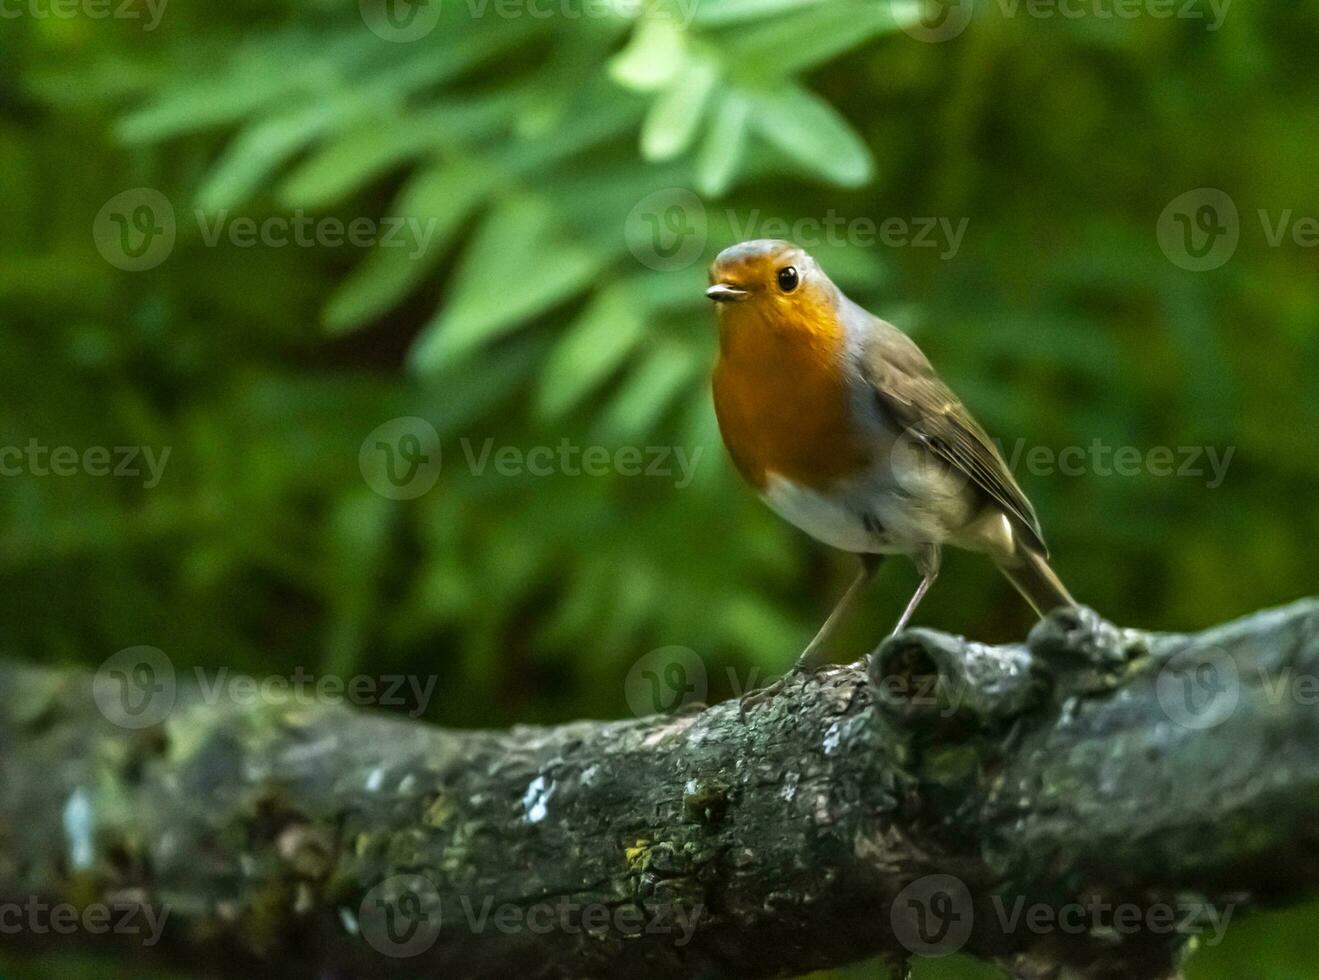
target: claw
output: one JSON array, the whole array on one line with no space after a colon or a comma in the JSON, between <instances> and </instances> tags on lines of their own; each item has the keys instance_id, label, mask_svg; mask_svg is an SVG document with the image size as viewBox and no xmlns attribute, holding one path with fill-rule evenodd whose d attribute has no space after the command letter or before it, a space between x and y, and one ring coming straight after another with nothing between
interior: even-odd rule
<instances>
[{"instance_id":1,"label":"claw","mask_svg":"<svg viewBox=\"0 0 1319 980\"><path fill-rule=\"evenodd\" d=\"M784 675L766 686L749 691L739 699L739 718L745 720L747 713L755 707L770 700L782 691L785 685L787 675Z\"/></svg>"},{"instance_id":2,"label":"claw","mask_svg":"<svg viewBox=\"0 0 1319 980\"><path fill-rule=\"evenodd\" d=\"M739 717L744 720L749 711L759 705L767 702L783 692L792 678L799 676L802 688L816 676L817 668L797 662L788 672L766 686L749 691L739 699Z\"/></svg>"}]
</instances>

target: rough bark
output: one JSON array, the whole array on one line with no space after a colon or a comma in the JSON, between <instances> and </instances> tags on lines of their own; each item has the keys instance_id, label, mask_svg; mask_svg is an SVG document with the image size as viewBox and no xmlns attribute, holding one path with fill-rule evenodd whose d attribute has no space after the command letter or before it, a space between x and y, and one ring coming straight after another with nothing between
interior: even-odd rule
<instances>
[{"instance_id":1,"label":"rough bark","mask_svg":"<svg viewBox=\"0 0 1319 980\"><path fill-rule=\"evenodd\" d=\"M42 902L144 906L165 917L162 941L148 946L142 933L77 938L234 974L277 968L289 976L576 977L784 976L882 954L900 968L910 952L962 951L998 960L1020 977L1170 977L1193 935L1214 919L1305 895L1319 872L1319 718L1310 689L1319 673L1319 600L1306 600L1188 637L1117 629L1086 610L1058 611L1020 644L992 648L921 628L887 641L866 664L832 668L740 718L735 702L636 720L464 733L338 706L218 700L183 686L164 720L138 729L112 723L122 678L0 665L0 909ZM36 930L29 910L5 939L38 948L71 938ZM1200 917L1170 929L1162 909Z\"/></svg>"}]
</instances>

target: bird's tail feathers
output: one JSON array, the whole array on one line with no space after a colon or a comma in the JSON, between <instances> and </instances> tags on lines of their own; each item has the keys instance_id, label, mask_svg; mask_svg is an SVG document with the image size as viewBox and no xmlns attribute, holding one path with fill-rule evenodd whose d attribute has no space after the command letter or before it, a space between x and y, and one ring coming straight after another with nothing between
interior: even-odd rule
<instances>
[{"instance_id":1,"label":"bird's tail feathers","mask_svg":"<svg viewBox=\"0 0 1319 980\"><path fill-rule=\"evenodd\" d=\"M999 568L1005 576L1030 604L1041 619L1056 608L1076 605L1075 600L1053 570L1044 556L1030 548L1018 546L1011 561L998 563Z\"/></svg>"}]
</instances>

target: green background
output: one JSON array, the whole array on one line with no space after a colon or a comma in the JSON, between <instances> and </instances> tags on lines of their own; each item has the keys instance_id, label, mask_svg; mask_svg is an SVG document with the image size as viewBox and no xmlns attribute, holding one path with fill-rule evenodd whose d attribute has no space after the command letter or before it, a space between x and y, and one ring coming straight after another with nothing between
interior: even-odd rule
<instances>
[{"instance_id":1,"label":"green background","mask_svg":"<svg viewBox=\"0 0 1319 980\"><path fill-rule=\"evenodd\" d=\"M446 1L435 27L411 42L394 37L375 0L166 4L114 3L141 17L55 16L44 2L6 7L0 75L1 445L170 447L162 479L22 474L0 477L0 612L4 653L39 662L94 666L125 646L158 646L179 669L439 676L425 717L458 726L622 716L645 707L632 665L653 649L694 650L714 701L788 665L852 574L853 564L779 521L739 483L720 448L707 387L715 334L702 292L709 259L735 239L794 231L852 296L908 330L1005 449L1207 447L1229 462L1224 479L1150 472L1016 472L1040 514L1060 574L1079 598L1124 625L1191 630L1315 591L1319 466L1319 255L1296 222L1319 216L1319 84L1312 53L1319 17L1315 4L1174 5L1067 4L1062 8L980 0L964 29L943 41L922 41L912 8L860 0L702 0L689 7L648 4L640 17L570 0L536 5ZM1031 613L983 559L954 553L916 621L993 642L1021 637ZM683 447L696 476L508 475L467 465L462 441L473 447ZM1192 962L1192 978L1312 978L1314 910L1255 917ZM376 426L414 415L436 427L444 454L436 485L412 500L389 500L364 479L358 452ZM209 241L208 228L302 216L315 221L412 217L430 232L399 247ZM153 269L124 271L122 242L95 221L117 194L154 188L172 209L175 244ZM1199 187L1222 190L1236 207L1236 248L1218 268L1192 272L1165 210ZM835 644L837 659L854 659L885 634L917 582L913 569L891 561ZM957 246L871 241L865 221L916 230L931 217L966 229Z\"/></svg>"}]
</instances>

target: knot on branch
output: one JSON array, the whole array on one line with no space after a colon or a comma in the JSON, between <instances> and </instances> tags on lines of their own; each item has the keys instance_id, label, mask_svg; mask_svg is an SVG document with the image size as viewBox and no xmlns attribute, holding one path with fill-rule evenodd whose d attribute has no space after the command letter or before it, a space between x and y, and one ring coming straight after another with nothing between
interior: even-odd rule
<instances>
[{"instance_id":1,"label":"knot on branch","mask_svg":"<svg viewBox=\"0 0 1319 980\"><path fill-rule=\"evenodd\" d=\"M1059 608L1035 625L1024 644L991 646L927 629L911 629L884 641L870 661L870 679L879 713L897 727L915 730L937 729L946 735L968 730L980 732L999 730L1048 700L1058 703L1077 693L1109 689L1118 685L1149 654L1147 633L1116 627L1086 606Z\"/></svg>"},{"instance_id":2,"label":"knot on branch","mask_svg":"<svg viewBox=\"0 0 1319 980\"><path fill-rule=\"evenodd\" d=\"M994 730L1031 709L1041 698L1047 680L1037 668L1029 649L1018 645L994 647L926 629L914 629L886 639L871 659L870 678L877 708L892 724L914 728Z\"/></svg>"},{"instance_id":3,"label":"knot on branch","mask_svg":"<svg viewBox=\"0 0 1319 980\"><path fill-rule=\"evenodd\" d=\"M1028 635L1026 644L1036 662L1054 678L1054 700L1060 702L1072 695L1109 690L1119 686L1150 655L1149 634L1144 631L1119 627L1101 617L1095 610L1085 606L1057 608L1038 623Z\"/></svg>"},{"instance_id":4,"label":"knot on branch","mask_svg":"<svg viewBox=\"0 0 1319 980\"><path fill-rule=\"evenodd\" d=\"M1102 668L1121 668L1134 659L1147 653L1146 635L1143 631L1118 627L1103 618L1094 610L1085 606L1059 607L1036 624L1027 636L1027 645L1036 656L1048 659L1055 667L1078 665Z\"/></svg>"}]
</instances>

